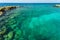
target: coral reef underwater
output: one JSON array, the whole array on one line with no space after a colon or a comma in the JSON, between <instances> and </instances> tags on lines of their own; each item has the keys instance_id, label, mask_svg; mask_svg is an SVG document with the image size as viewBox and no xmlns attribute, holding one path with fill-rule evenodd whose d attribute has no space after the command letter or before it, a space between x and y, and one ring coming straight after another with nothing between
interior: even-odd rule
<instances>
[{"instance_id":1,"label":"coral reef underwater","mask_svg":"<svg viewBox=\"0 0 60 40\"><path fill-rule=\"evenodd\" d=\"M49 8L47 7L48 8L43 8L37 7L39 8L29 7L23 7L19 8L21 7L12 6L8 6L6 7L1 7L0 10L0 40L60 40L60 13L59 9L55 8L51 9L53 8Z\"/></svg>"}]
</instances>

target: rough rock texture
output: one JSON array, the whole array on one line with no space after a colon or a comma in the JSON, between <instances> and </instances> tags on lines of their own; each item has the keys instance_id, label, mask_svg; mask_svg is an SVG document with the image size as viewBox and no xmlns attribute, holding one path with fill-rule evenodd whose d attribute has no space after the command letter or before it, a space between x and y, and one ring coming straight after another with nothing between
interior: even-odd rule
<instances>
[{"instance_id":1,"label":"rough rock texture","mask_svg":"<svg viewBox=\"0 0 60 40\"><path fill-rule=\"evenodd\" d=\"M16 39L15 40L19 38L17 37L21 36L20 33L21 35L21 30L19 29L17 25L18 25L17 20L16 22L15 17L17 16L17 12L15 15L13 12L14 10L13 9L19 8L16 6L7 6L5 7L0 7L0 40L12 40ZM12 12L12 10L13 10L13 11Z\"/></svg>"},{"instance_id":2,"label":"rough rock texture","mask_svg":"<svg viewBox=\"0 0 60 40\"><path fill-rule=\"evenodd\" d=\"M14 9L20 7L18 6L7 6L5 7L0 7L0 15L1 15L7 11L9 11L10 9L10 11Z\"/></svg>"}]
</instances>

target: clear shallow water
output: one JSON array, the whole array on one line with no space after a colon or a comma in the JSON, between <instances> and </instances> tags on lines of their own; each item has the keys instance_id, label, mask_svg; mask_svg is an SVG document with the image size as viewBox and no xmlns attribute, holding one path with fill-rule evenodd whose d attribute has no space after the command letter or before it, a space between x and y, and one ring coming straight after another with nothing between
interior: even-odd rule
<instances>
[{"instance_id":1,"label":"clear shallow water","mask_svg":"<svg viewBox=\"0 0 60 40\"><path fill-rule=\"evenodd\" d=\"M13 10L10 12L6 12L6 14L9 14L4 16L5 17L5 21L7 21L7 23L4 22L5 24L4 26L9 29L8 33L6 33L2 35L0 35L1 36L3 36L1 38L5 38L2 40L8 40L6 39L11 40L18 40L16 39L21 40L60 40L60 8L57 8L53 6L57 3L53 4L54 3L48 4L12 4L6 3L8 4L1 4L1 6L9 6L7 5L11 6L9 5L14 6L12 5L19 6L17 5L21 6L19 5L23 6L23 7L15 9L13 12ZM10 35L6 37L9 37L7 38L6 38L5 34L6 35ZM3 25L0 24L2 27ZM0 18L2 18L1 16ZM7 20L6 18L7 16ZM3 22L2 22L2 23L3 23ZM5 37L4 37L4 36L5 36Z\"/></svg>"}]
</instances>

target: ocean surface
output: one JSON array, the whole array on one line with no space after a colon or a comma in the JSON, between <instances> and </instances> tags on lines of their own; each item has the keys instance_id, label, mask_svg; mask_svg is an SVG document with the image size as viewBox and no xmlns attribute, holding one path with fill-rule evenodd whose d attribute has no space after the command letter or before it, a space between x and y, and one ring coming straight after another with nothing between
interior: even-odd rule
<instances>
[{"instance_id":1,"label":"ocean surface","mask_svg":"<svg viewBox=\"0 0 60 40\"><path fill-rule=\"evenodd\" d=\"M34 6L39 5L37 6L42 5L44 5L47 6L45 5L49 6L47 5L51 6L52 4L52 6L56 4L60 4L60 3L0 3L0 6L26 6L24 5L28 6L32 6L30 5Z\"/></svg>"},{"instance_id":2,"label":"ocean surface","mask_svg":"<svg viewBox=\"0 0 60 40\"><path fill-rule=\"evenodd\" d=\"M1 7L6 6L20 6L20 7L10 11L7 11L3 14L5 15L0 16L0 40L60 40L60 7L55 7L56 4L60 4L60 3L0 3L0 5Z\"/></svg>"}]
</instances>

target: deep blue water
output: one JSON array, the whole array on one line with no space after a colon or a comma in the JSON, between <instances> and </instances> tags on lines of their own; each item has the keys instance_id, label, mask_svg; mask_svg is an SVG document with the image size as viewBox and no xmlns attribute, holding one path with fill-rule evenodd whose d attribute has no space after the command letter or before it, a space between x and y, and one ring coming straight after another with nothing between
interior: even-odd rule
<instances>
[{"instance_id":1,"label":"deep blue water","mask_svg":"<svg viewBox=\"0 0 60 40\"><path fill-rule=\"evenodd\" d=\"M52 6L50 5L60 4L60 3L0 3L0 6L23 6L27 5L25 6L30 5L48 5Z\"/></svg>"}]
</instances>

